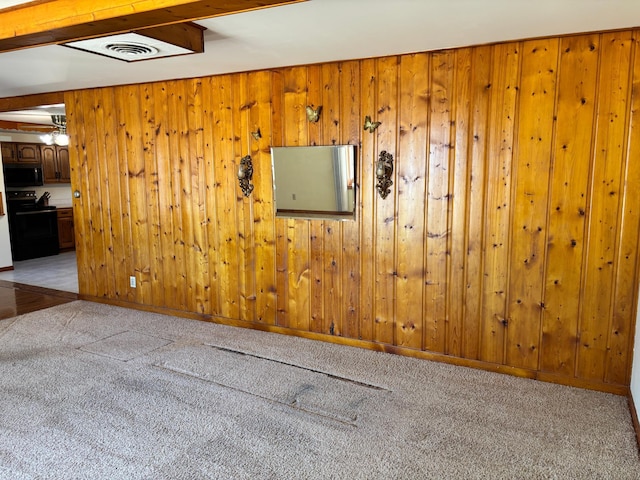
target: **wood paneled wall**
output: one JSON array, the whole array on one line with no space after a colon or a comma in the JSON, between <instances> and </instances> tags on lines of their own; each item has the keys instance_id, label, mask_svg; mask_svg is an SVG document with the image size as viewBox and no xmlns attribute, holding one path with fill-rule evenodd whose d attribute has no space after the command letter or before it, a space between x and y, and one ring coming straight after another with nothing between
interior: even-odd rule
<instances>
[{"instance_id":1,"label":"wood paneled wall","mask_svg":"<svg viewBox=\"0 0 640 480\"><path fill-rule=\"evenodd\" d=\"M349 343L564 383L624 393L629 382L638 278L638 238L640 217L640 57L637 30L540 39L460 49L66 93L74 187L83 193L75 205L81 294L86 298L192 313L226 322L323 338L344 338ZM357 221L286 220L274 217L269 146L335 144L358 144ZM374 161L383 149L395 155L392 193L383 201L375 191ZM249 153L253 158L255 191L244 198L235 177L240 158ZM307 105L323 107L319 123L309 123L304 113ZM362 128L365 115L382 122L373 135ZM129 288L129 275L137 276L137 289ZM249 133L259 128L263 137L257 141Z\"/></svg>"}]
</instances>

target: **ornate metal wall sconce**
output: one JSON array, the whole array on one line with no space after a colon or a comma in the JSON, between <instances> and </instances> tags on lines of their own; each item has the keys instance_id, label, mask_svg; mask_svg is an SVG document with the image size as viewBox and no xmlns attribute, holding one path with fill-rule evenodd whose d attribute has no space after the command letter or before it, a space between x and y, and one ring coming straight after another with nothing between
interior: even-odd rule
<instances>
[{"instance_id":1,"label":"ornate metal wall sconce","mask_svg":"<svg viewBox=\"0 0 640 480\"><path fill-rule=\"evenodd\" d=\"M306 113L308 121L314 123L318 122L322 110L322 106L318 106L315 110L311 106L307 106L306 109Z\"/></svg>"},{"instance_id":2,"label":"ornate metal wall sconce","mask_svg":"<svg viewBox=\"0 0 640 480\"><path fill-rule=\"evenodd\" d=\"M252 161L250 155L247 155L241 159L237 174L241 190L245 196L249 197L251 193L254 188L254 186L251 182L253 174L253 170Z\"/></svg>"},{"instance_id":3,"label":"ornate metal wall sconce","mask_svg":"<svg viewBox=\"0 0 640 480\"><path fill-rule=\"evenodd\" d=\"M391 179L393 172L393 156L386 151L382 151L376 164L376 169L375 173L377 180L376 188L382 199L386 198L390 192L390 187L393 183Z\"/></svg>"}]
</instances>

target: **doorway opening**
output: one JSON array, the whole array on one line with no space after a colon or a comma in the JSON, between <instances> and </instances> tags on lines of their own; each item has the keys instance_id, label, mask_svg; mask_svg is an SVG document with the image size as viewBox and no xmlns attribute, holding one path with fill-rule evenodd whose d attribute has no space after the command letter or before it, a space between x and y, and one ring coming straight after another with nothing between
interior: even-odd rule
<instances>
[{"instance_id":1,"label":"doorway opening","mask_svg":"<svg viewBox=\"0 0 640 480\"><path fill-rule=\"evenodd\" d=\"M47 174L43 176L43 180L33 185L7 185L3 174L0 171L0 195L6 215L0 217L0 244L4 253L0 257L0 280L78 294L78 279L76 254L74 244L71 183L68 174L50 174L50 170L55 173L68 171L68 155L65 144L48 142L45 137L52 137L51 133L60 133L60 119L65 118L65 103L53 103L44 105L21 105L14 111L0 111L0 144L2 148L2 163L34 165ZM25 255L11 258L8 250L14 250L13 243L17 237L11 234L10 223L17 230L17 222L9 222L10 218L17 217L16 201L9 202L9 195L26 194L26 192L45 200L44 205L57 212L57 221L60 249L47 256ZM34 156L19 155L26 146L30 147ZM39 212L20 212L27 219L27 213ZM52 222L56 223L56 214L54 213ZM32 245L33 249L38 250L38 245ZM13 217L10 203L14 206ZM54 98L61 100L60 96Z\"/></svg>"}]
</instances>

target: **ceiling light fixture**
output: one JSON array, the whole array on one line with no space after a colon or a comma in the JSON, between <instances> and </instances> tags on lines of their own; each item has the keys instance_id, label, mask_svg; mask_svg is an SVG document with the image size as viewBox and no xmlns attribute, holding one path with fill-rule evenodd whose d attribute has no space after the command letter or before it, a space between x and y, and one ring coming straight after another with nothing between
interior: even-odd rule
<instances>
[{"instance_id":1,"label":"ceiling light fixture","mask_svg":"<svg viewBox=\"0 0 640 480\"><path fill-rule=\"evenodd\" d=\"M69 142L69 138L66 132L66 115L51 115L52 123L56 126L57 130L55 130L50 134L43 135L39 138L46 144L51 145L55 144L61 146L68 146Z\"/></svg>"}]
</instances>

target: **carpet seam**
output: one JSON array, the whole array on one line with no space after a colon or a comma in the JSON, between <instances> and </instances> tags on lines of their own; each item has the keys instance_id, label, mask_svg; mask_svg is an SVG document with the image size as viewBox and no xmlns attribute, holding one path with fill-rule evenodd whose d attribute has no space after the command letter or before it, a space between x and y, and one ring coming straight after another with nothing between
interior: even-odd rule
<instances>
[{"instance_id":1,"label":"carpet seam","mask_svg":"<svg viewBox=\"0 0 640 480\"><path fill-rule=\"evenodd\" d=\"M275 399L244 390L240 388L231 386L184 371L178 369L166 367L158 364L152 364L152 367L172 373L195 379L208 384L216 385L220 387L249 395L262 400L284 406L295 410L300 411L326 419L331 421L350 426L354 428L358 428L356 424L348 421L341 420L338 418L327 415L300 407L297 403L297 399L290 403L283 402ZM356 422L358 418L356 417L352 422Z\"/></svg>"},{"instance_id":2,"label":"carpet seam","mask_svg":"<svg viewBox=\"0 0 640 480\"><path fill-rule=\"evenodd\" d=\"M219 350L231 353L248 356L255 358L272 362L296 368L307 371L324 375L328 377L349 383L352 383L367 388L378 391L393 393L393 390L383 387L340 376L326 372L275 359L232 349L207 343L203 343L203 345Z\"/></svg>"}]
</instances>

